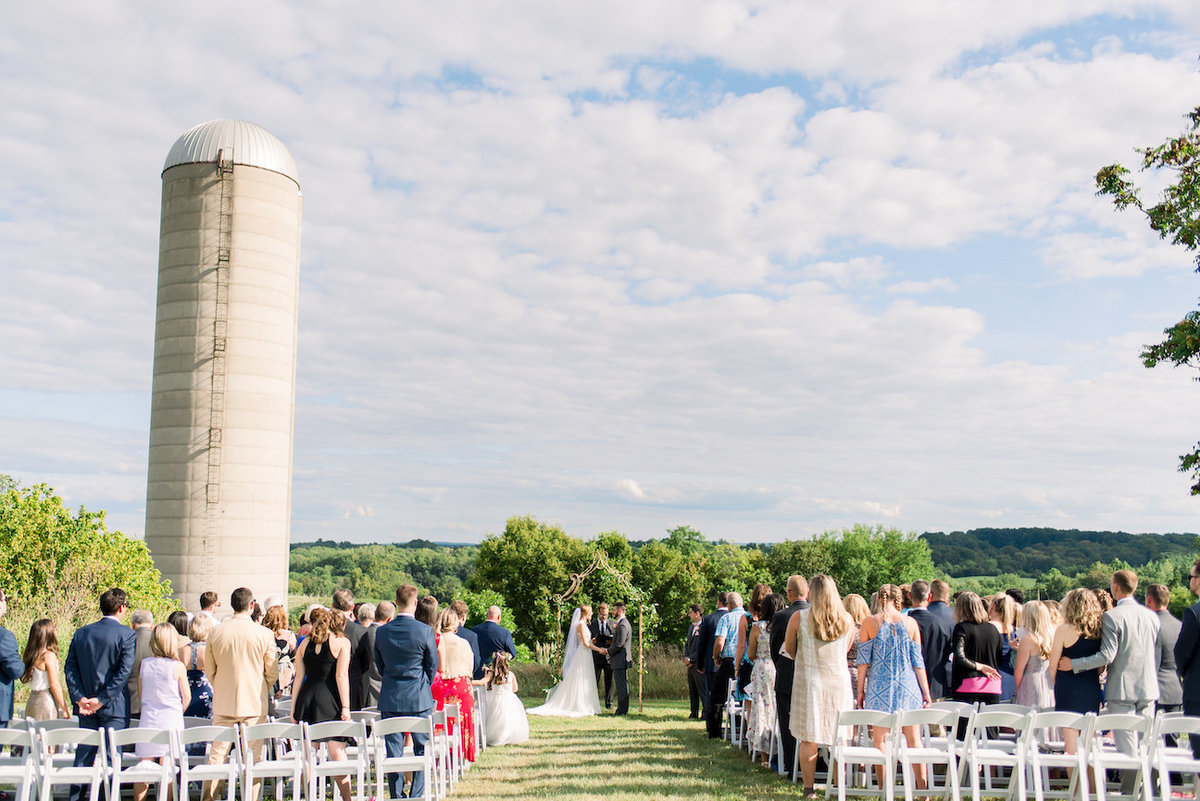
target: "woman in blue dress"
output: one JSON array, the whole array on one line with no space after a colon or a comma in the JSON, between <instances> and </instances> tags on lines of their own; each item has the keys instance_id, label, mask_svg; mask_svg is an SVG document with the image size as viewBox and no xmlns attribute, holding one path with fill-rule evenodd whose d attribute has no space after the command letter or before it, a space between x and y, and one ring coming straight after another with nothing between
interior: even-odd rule
<instances>
[{"instance_id":1,"label":"woman in blue dress","mask_svg":"<svg viewBox=\"0 0 1200 801\"><path fill-rule=\"evenodd\" d=\"M1079 672L1057 670L1060 657L1075 659L1098 653L1101 643L1101 607L1094 593L1090 589L1078 588L1069 592L1063 602L1062 609L1063 623L1057 628L1048 667L1049 679L1054 688L1055 710L1081 713L1098 713L1101 705L1101 692L1098 668ZM1063 728L1064 751L1071 754L1076 753L1079 730Z\"/></svg>"},{"instance_id":2,"label":"woman in blue dress","mask_svg":"<svg viewBox=\"0 0 1200 801\"><path fill-rule=\"evenodd\" d=\"M926 707L931 701L917 623L912 618L901 614L902 594L899 586L888 584L881 586L876 596L880 612L865 619L861 625L857 655L857 690L859 707L891 713ZM872 726L872 737L875 747L881 749L890 731L881 727ZM905 726L903 732L911 748L919 745L918 726ZM927 787L925 765L915 765L918 788ZM882 786L882 767L879 780Z\"/></svg>"}]
</instances>

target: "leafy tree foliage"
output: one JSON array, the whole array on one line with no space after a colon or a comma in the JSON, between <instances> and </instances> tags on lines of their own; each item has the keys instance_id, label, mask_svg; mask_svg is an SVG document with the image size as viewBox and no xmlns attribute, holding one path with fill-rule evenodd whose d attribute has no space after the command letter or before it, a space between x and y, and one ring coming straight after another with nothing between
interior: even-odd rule
<instances>
[{"instance_id":1,"label":"leafy tree foliage","mask_svg":"<svg viewBox=\"0 0 1200 801\"><path fill-rule=\"evenodd\" d=\"M1151 228L1163 238L1193 253L1198 272L1200 272L1200 106L1186 115L1188 123L1184 133L1159 145L1136 149L1141 156L1140 171L1165 171L1174 179L1163 191L1158 201L1152 204L1143 199L1141 190L1130 178L1130 170L1118 163L1104 167L1096 175L1098 195L1110 197L1117 209L1136 208L1145 215ZM1164 330L1165 337L1161 342L1143 347L1141 355L1145 367L1152 368L1163 363L1200 369L1200 313L1193 309L1174 325ZM1200 442L1194 449L1180 457L1180 471L1191 474L1191 494L1200 494Z\"/></svg>"},{"instance_id":2,"label":"leafy tree foliage","mask_svg":"<svg viewBox=\"0 0 1200 801\"><path fill-rule=\"evenodd\" d=\"M170 587L155 567L145 543L106 528L104 511L93 512L81 507L73 514L46 483L24 488L11 476L0 474L0 574L10 600L9 625L22 640L30 622L39 617L52 617L58 626L60 640L68 639L73 629L99 617L98 598L103 591L117 585L128 592L130 608L147 608L159 615L174 607L170 597Z\"/></svg>"},{"instance_id":3,"label":"leafy tree foliage","mask_svg":"<svg viewBox=\"0 0 1200 801\"><path fill-rule=\"evenodd\" d=\"M322 541L293 546L290 556L289 591L295 594L328 598L338 589L350 589L359 600L392 600L397 586L406 583L415 584L422 592L449 601L462 596L473 571L478 550L476 546L443 546L423 541L416 548L412 542L401 545L358 545Z\"/></svg>"}]
</instances>

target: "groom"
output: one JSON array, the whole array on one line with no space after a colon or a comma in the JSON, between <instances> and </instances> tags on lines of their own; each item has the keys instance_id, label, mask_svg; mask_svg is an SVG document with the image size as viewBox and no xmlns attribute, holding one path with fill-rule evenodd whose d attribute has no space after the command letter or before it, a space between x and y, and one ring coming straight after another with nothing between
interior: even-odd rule
<instances>
[{"instance_id":1,"label":"groom","mask_svg":"<svg viewBox=\"0 0 1200 801\"><path fill-rule=\"evenodd\" d=\"M616 715L624 715L628 714L629 696L626 670L630 667L631 625L625 614L625 604L619 602L613 605L613 612L616 617L611 643L606 650L608 661L612 671L617 697Z\"/></svg>"}]
</instances>

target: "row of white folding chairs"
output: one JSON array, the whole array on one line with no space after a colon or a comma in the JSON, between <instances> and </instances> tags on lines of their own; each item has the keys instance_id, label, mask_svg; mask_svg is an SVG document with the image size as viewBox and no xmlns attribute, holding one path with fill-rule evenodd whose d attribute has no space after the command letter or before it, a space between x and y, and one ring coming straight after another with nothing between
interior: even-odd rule
<instances>
[{"instance_id":1,"label":"row of white folding chairs","mask_svg":"<svg viewBox=\"0 0 1200 801\"><path fill-rule=\"evenodd\" d=\"M427 750L432 761L432 778L435 798L442 798L449 794L470 765L463 752L459 728L461 717L459 704L445 704L444 708L431 714L435 733L428 740ZM351 713L352 719L363 721L367 727L369 744L374 747L378 738L375 728L382 717L375 707Z\"/></svg>"},{"instance_id":2,"label":"row of white folding chairs","mask_svg":"<svg viewBox=\"0 0 1200 801\"><path fill-rule=\"evenodd\" d=\"M839 738L833 749L827 793L836 788L841 801L849 790L855 795L875 795L891 801L895 796L896 764L900 764L905 798L910 801L916 790L913 766L925 763L931 788L918 792L959 801L964 775L969 778L972 801L998 794L992 783L1007 771L1009 779L1003 792L1011 798L1060 799L1088 798L1090 774L1096 777L1095 797L1103 801L1111 796L1150 801L1154 794L1151 769L1158 771L1158 796L1166 801L1172 797L1171 773L1200 776L1200 761L1193 758L1187 735L1200 734L1200 719L1174 713L1149 717L1125 714L1082 715L1070 712L1038 711L1015 705L995 705L978 708L946 701L928 709L889 714L867 710L847 710L838 717ZM1121 754L1105 735L1120 730L1137 742L1133 755ZM1067 755L1059 736L1062 728L1079 731L1076 753ZM891 730L881 749L873 748L867 727L876 726ZM904 726L919 725L922 736L916 748L909 745L902 732ZM1107 782L1108 771L1125 771L1131 780L1123 796L1120 782ZM962 717L967 718L967 734L961 742L955 738L955 728ZM861 787L851 788L853 766L864 768ZM942 786L934 786L936 764L944 766ZM877 766L884 778L872 788L871 768ZM1066 786L1058 789L1050 779L1056 774L1064 778ZM945 735L931 736L931 726L943 726Z\"/></svg>"}]
</instances>

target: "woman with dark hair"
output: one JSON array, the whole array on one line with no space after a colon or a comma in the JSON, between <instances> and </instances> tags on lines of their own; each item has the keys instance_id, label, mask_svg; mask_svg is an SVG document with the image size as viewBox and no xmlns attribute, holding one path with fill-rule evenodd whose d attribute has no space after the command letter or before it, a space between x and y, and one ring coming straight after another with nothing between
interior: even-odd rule
<instances>
[{"instance_id":1,"label":"woman with dark hair","mask_svg":"<svg viewBox=\"0 0 1200 801\"><path fill-rule=\"evenodd\" d=\"M483 683L485 688L484 699L486 709L485 727L488 746L523 743L529 739L529 725L524 705L516 694L518 689L517 676L509 668L509 654L501 650L494 655L492 666L487 669Z\"/></svg>"},{"instance_id":2,"label":"woman with dark hair","mask_svg":"<svg viewBox=\"0 0 1200 801\"><path fill-rule=\"evenodd\" d=\"M771 593L760 600L758 608L758 619L749 630L747 652L753 656L753 665L750 678L750 706L748 714L747 735L755 750L762 755L764 767L768 767L771 754L769 746L777 719L775 688L776 668L770 652L770 628L773 615L786 605L786 599L778 593Z\"/></svg>"},{"instance_id":3,"label":"woman with dark hair","mask_svg":"<svg viewBox=\"0 0 1200 801\"><path fill-rule=\"evenodd\" d=\"M748 648L749 634L755 621L761 620L760 609L762 600L771 594L771 588L766 584L761 582L755 585L743 615L737 622L737 636L734 659L737 678L735 696L736 700L752 703L744 690L751 680L754 657L753 652Z\"/></svg>"},{"instance_id":4,"label":"woman with dark hair","mask_svg":"<svg viewBox=\"0 0 1200 801\"><path fill-rule=\"evenodd\" d=\"M59 646L54 621L48 618L37 619L32 625L23 655L25 669L20 681L30 684L31 691L26 705L25 716L37 721L71 717L59 680Z\"/></svg>"},{"instance_id":5,"label":"woman with dark hair","mask_svg":"<svg viewBox=\"0 0 1200 801\"><path fill-rule=\"evenodd\" d=\"M441 634L438 629L437 620L438 600L430 594L418 600L414 614L415 619L431 627L435 634L435 642L440 649ZM431 683L431 692L437 708L441 708L443 700L443 682L440 662Z\"/></svg>"}]
</instances>

